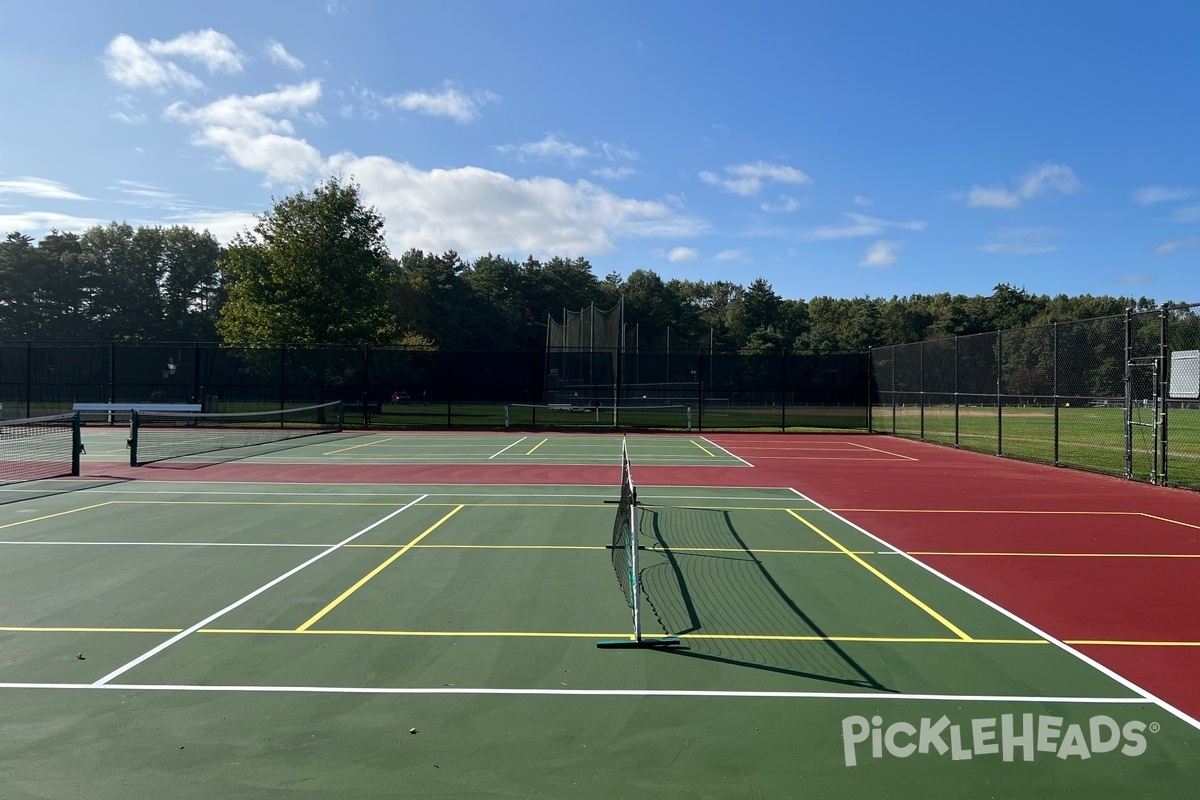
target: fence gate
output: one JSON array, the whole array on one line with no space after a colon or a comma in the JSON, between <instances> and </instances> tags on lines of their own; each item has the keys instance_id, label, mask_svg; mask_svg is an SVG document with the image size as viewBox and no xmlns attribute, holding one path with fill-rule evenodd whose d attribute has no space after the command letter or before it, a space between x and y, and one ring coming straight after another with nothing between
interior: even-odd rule
<instances>
[{"instance_id":1,"label":"fence gate","mask_svg":"<svg viewBox=\"0 0 1200 800\"><path fill-rule=\"evenodd\" d=\"M1162 392L1162 359L1157 357L1132 358L1126 362L1125 379L1125 477L1157 484L1163 483L1165 464L1160 463L1160 453L1165 425L1165 399Z\"/></svg>"}]
</instances>

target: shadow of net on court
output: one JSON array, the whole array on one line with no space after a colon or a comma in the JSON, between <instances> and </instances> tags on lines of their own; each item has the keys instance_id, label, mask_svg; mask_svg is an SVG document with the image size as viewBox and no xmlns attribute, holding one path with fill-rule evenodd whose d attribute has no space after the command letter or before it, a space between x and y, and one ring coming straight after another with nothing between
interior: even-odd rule
<instances>
[{"instance_id":1,"label":"shadow of net on court","mask_svg":"<svg viewBox=\"0 0 1200 800\"><path fill-rule=\"evenodd\" d=\"M96 478L76 478L50 479L7 484L0 484L0 505L33 500L93 489L98 489L126 482L131 479L98 477Z\"/></svg>"},{"instance_id":2,"label":"shadow of net on court","mask_svg":"<svg viewBox=\"0 0 1200 800\"><path fill-rule=\"evenodd\" d=\"M888 691L836 642L831 640L815 619L786 591L757 556L746 545L727 511L645 505L641 507L641 528L644 551L640 583L646 606L668 636L685 636L686 647L663 652L851 686Z\"/></svg>"}]
</instances>

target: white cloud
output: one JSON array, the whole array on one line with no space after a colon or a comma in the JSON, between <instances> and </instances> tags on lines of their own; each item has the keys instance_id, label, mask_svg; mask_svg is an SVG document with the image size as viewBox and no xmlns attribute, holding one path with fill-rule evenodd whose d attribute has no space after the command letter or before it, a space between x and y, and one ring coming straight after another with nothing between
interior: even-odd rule
<instances>
[{"instance_id":1,"label":"white cloud","mask_svg":"<svg viewBox=\"0 0 1200 800\"><path fill-rule=\"evenodd\" d=\"M107 75L117 83L130 88L149 88L161 90L173 86L191 90L200 88L203 84L195 76L171 62L163 62L156 58L142 45L126 34L120 34L110 41L105 51L104 63Z\"/></svg>"},{"instance_id":2,"label":"white cloud","mask_svg":"<svg viewBox=\"0 0 1200 800\"><path fill-rule=\"evenodd\" d=\"M161 42L153 38L145 48L151 53L160 56L180 56L200 63L206 66L210 73L223 72L229 74L241 72L244 67L246 59L229 37L211 29L186 33L166 42Z\"/></svg>"},{"instance_id":3,"label":"white cloud","mask_svg":"<svg viewBox=\"0 0 1200 800\"><path fill-rule=\"evenodd\" d=\"M592 255L612 251L620 238L684 239L705 233L705 223L680 211L668 200L644 200L621 197L585 180L572 183L545 177L522 179L476 167L425 170L384 157L343 153L328 158L297 134L296 124L313 117L323 96L321 82L314 80L259 94L227 96L201 106L177 101L167 107L164 118L190 127L192 144L217 151L220 165L261 173L268 181L303 187L333 173L359 183L366 203L376 208L385 220L387 245L398 253L415 247L436 253L452 249L470 258L492 253L545 256L569 254ZM363 89L354 95L374 103L466 120L477 116L479 104L496 99L487 93L470 96L449 85L444 91L383 98ZM548 136L529 152L568 157L584 152L595 158L607 158L615 169L638 155L624 146L601 143L590 149ZM207 227L224 238L253 221L242 212L198 211L180 207L177 222ZM154 192L152 187L130 187L131 192Z\"/></svg>"},{"instance_id":4,"label":"white cloud","mask_svg":"<svg viewBox=\"0 0 1200 800\"><path fill-rule=\"evenodd\" d=\"M1150 206L1158 203L1190 199L1195 194L1192 190L1162 186L1150 186L1137 189L1133 193L1133 199L1138 206Z\"/></svg>"},{"instance_id":5,"label":"white cloud","mask_svg":"<svg viewBox=\"0 0 1200 800\"><path fill-rule=\"evenodd\" d=\"M800 231L799 238L805 241L821 241L879 235L888 229L897 229L915 231L924 230L927 224L923 221L915 220L899 222L885 220L848 211L844 216L850 220L849 224L837 225L827 225Z\"/></svg>"},{"instance_id":6,"label":"white cloud","mask_svg":"<svg viewBox=\"0 0 1200 800\"><path fill-rule=\"evenodd\" d=\"M315 80L298 85L281 87L278 91L249 96L229 96L197 109L178 102L168 107L164 114L168 119L196 126L193 143L218 150L237 165L266 175L270 180L291 183L304 182L321 166L321 156L316 149L303 140L294 137L294 125L283 114L298 115L321 98L321 84Z\"/></svg>"},{"instance_id":7,"label":"white cloud","mask_svg":"<svg viewBox=\"0 0 1200 800\"><path fill-rule=\"evenodd\" d=\"M699 252L693 248L680 246L674 248L667 252L665 256L667 260L673 263L682 263L696 260L699 256Z\"/></svg>"},{"instance_id":8,"label":"white cloud","mask_svg":"<svg viewBox=\"0 0 1200 800\"><path fill-rule=\"evenodd\" d=\"M858 206L863 207L869 206L873 204L872 200L862 195L855 195L853 199L853 203Z\"/></svg>"},{"instance_id":9,"label":"white cloud","mask_svg":"<svg viewBox=\"0 0 1200 800\"><path fill-rule=\"evenodd\" d=\"M778 204L773 204L765 202L760 204L760 208L765 211L772 212L791 212L801 208L804 204L800 201L787 195L780 195Z\"/></svg>"},{"instance_id":10,"label":"white cloud","mask_svg":"<svg viewBox=\"0 0 1200 800\"><path fill-rule=\"evenodd\" d=\"M528 142L512 145L501 145L496 148L499 152L513 155L521 161L534 159L543 160L560 160L572 165L592 155L588 148L566 141L559 140L554 134L549 134L538 142Z\"/></svg>"},{"instance_id":11,"label":"white cloud","mask_svg":"<svg viewBox=\"0 0 1200 800\"><path fill-rule=\"evenodd\" d=\"M719 261L734 261L747 263L752 261L749 249L742 249L727 249L721 251L714 255L714 260Z\"/></svg>"},{"instance_id":12,"label":"white cloud","mask_svg":"<svg viewBox=\"0 0 1200 800\"><path fill-rule=\"evenodd\" d=\"M182 58L205 65L210 73L238 73L244 68L245 58L229 37L211 29L186 33L166 42L153 39L143 44L127 34L120 34L113 38L106 47L104 59L106 72L111 79L126 87L162 90L172 86L192 90L200 88L203 84L196 76L177 64L174 58Z\"/></svg>"},{"instance_id":13,"label":"white cloud","mask_svg":"<svg viewBox=\"0 0 1200 800\"><path fill-rule=\"evenodd\" d=\"M170 191L149 183L129 180L119 179L115 188L120 192L153 201L169 201L177 199L178 195Z\"/></svg>"},{"instance_id":14,"label":"white cloud","mask_svg":"<svg viewBox=\"0 0 1200 800\"><path fill-rule=\"evenodd\" d=\"M638 173L637 169L627 166L613 167L609 166L592 170L591 174L595 177L603 179L616 180L622 180L632 176Z\"/></svg>"},{"instance_id":15,"label":"white cloud","mask_svg":"<svg viewBox=\"0 0 1200 800\"><path fill-rule=\"evenodd\" d=\"M0 231L17 231L35 238L55 230L62 232L81 232L91 227L104 224L101 220L52 212L25 211L11 214L0 214Z\"/></svg>"},{"instance_id":16,"label":"white cloud","mask_svg":"<svg viewBox=\"0 0 1200 800\"><path fill-rule=\"evenodd\" d=\"M256 215L250 212L236 211L191 211L177 214L167 218L166 224L186 226L199 231L207 230L219 241L227 244L238 234L253 228L257 221Z\"/></svg>"},{"instance_id":17,"label":"white cloud","mask_svg":"<svg viewBox=\"0 0 1200 800\"><path fill-rule=\"evenodd\" d=\"M767 181L789 184L811 184L811 178L803 172L792 167L760 161L726 166L725 170L729 177L722 177L710 171L701 171L699 176L703 182L723 188L732 193L744 196L753 196L759 193Z\"/></svg>"},{"instance_id":18,"label":"white cloud","mask_svg":"<svg viewBox=\"0 0 1200 800\"><path fill-rule=\"evenodd\" d=\"M197 108L192 108L181 102L172 103L163 113L166 118L203 127L220 127L233 128L248 132L263 133L267 132L292 133L294 128L290 120L274 118L280 115L298 115L301 111L313 105L320 99L322 92L320 80L313 80L301 84L282 87L276 91L250 96L232 95Z\"/></svg>"},{"instance_id":19,"label":"white cloud","mask_svg":"<svg viewBox=\"0 0 1200 800\"><path fill-rule=\"evenodd\" d=\"M294 71L300 71L304 69L304 63L287 51L284 45L274 40L270 40L265 49L268 58L274 63L278 65Z\"/></svg>"},{"instance_id":20,"label":"white cloud","mask_svg":"<svg viewBox=\"0 0 1200 800\"><path fill-rule=\"evenodd\" d=\"M966 195L967 206L1008 209L1016 208L1023 202L1050 191L1054 191L1066 195L1075 193L1083 189L1083 185L1070 167L1058 164L1044 164L1035 167L1016 179L1016 185L1012 189L1002 186L972 187Z\"/></svg>"},{"instance_id":21,"label":"white cloud","mask_svg":"<svg viewBox=\"0 0 1200 800\"><path fill-rule=\"evenodd\" d=\"M124 112L117 111L109 115L111 118L123 123L131 125L139 125L145 123L147 119L146 115L140 113L131 115Z\"/></svg>"},{"instance_id":22,"label":"white cloud","mask_svg":"<svg viewBox=\"0 0 1200 800\"><path fill-rule=\"evenodd\" d=\"M974 207L1000 208L1009 209L1016 208L1020 203L1020 198L1014 193L1002 187L973 187L969 192L967 198L967 205Z\"/></svg>"},{"instance_id":23,"label":"white cloud","mask_svg":"<svg viewBox=\"0 0 1200 800\"><path fill-rule=\"evenodd\" d=\"M636 151L624 145L615 144L601 141L596 144L597 149L610 161L631 161L636 160L640 157Z\"/></svg>"},{"instance_id":24,"label":"white cloud","mask_svg":"<svg viewBox=\"0 0 1200 800\"><path fill-rule=\"evenodd\" d=\"M43 199L68 200L84 200L91 199L67 189L63 184L56 181L33 177L21 177L11 180L0 180L0 194L16 194Z\"/></svg>"},{"instance_id":25,"label":"white cloud","mask_svg":"<svg viewBox=\"0 0 1200 800\"><path fill-rule=\"evenodd\" d=\"M414 248L435 252L453 249L469 259L491 252L524 255L598 254L613 250L618 237L678 238L698 235L706 229L701 221L681 215L662 202L622 198L586 181L571 183L552 178L516 179L502 173L474 167L425 171L381 156L360 157L342 153L325 163L324 172L351 176L363 189L364 200L385 217L387 242L395 253Z\"/></svg>"},{"instance_id":26,"label":"white cloud","mask_svg":"<svg viewBox=\"0 0 1200 800\"><path fill-rule=\"evenodd\" d=\"M383 102L391 107L437 117L449 117L460 123L471 122L480 116L480 106L498 100L498 96L488 92L481 93L474 96L469 96L448 82L440 92L415 91L385 98Z\"/></svg>"},{"instance_id":27,"label":"white cloud","mask_svg":"<svg viewBox=\"0 0 1200 800\"><path fill-rule=\"evenodd\" d=\"M638 154L627 146L598 141L591 147L560 139L554 134L547 134L542 140L535 142L524 142L517 144L498 145L495 149L499 152L513 156L523 162L536 160L559 161L573 167L581 162L594 159L606 159L610 164L590 170L593 176L604 179L617 180L628 178L638 172L635 168L618 162L637 160Z\"/></svg>"},{"instance_id":28,"label":"white cloud","mask_svg":"<svg viewBox=\"0 0 1200 800\"><path fill-rule=\"evenodd\" d=\"M897 260L897 252L905 246L905 241L891 241L879 240L870 246L866 251L862 260L857 265L861 267L876 268L883 268L892 266Z\"/></svg>"},{"instance_id":29,"label":"white cloud","mask_svg":"<svg viewBox=\"0 0 1200 800\"><path fill-rule=\"evenodd\" d=\"M1159 255L1167 255L1181 249L1186 249L1200 247L1200 236L1190 236L1185 238L1166 242L1156 247L1154 252Z\"/></svg>"},{"instance_id":30,"label":"white cloud","mask_svg":"<svg viewBox=\"0 0 1200 800\"><path fill-rule=\"evenodd\" d=\"M1195 205L1177 209L1172 216L1172 220L1176 222L1189 223L1193 223L1200 222L1200 205Z\"/></svg>"},{"instance_id":31,"label":"white cloud","mask_svg":"<svg viewBox=\"0 0 1200 800\"><path fill-rule=\"evenodd\" d=\"M1057 233L1056 229L1031 227L999 230L994 236L993 240L982 245L979 249L985 252L1018 255L1028 255L1049 253L1059 249L1053 240Z\"/></svg>"},{"instance_id":32,"label":"white cloud","mask_svg":"<svg viewBox=\"0 0 1200 800\"><path fill-rule=\"evenodd\" d=\"M271 133L255 134L241 130L218 127L210 127L194 136L194 143L222 151L233 163L245 169L263 173L271 182L292 183L304 182L320 169L321 159L320 152L303 140Z\"/></svg>"}]
</instances>

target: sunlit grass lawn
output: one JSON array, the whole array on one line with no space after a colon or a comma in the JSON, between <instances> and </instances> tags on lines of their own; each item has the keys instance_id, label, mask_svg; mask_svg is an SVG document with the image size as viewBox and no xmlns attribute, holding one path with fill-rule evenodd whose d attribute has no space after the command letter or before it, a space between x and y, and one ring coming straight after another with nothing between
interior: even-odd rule
<instances>
[{"instance_id":1,"label":"sunlit grass lawn","mask_svg":"<svg viewBox=\"0 0 1200 800\"><path fill-rule=\"evenodd\" d=\"M995 406L959 406L957 416L957 443L955 436L955 410L953 406L927 406L923 412L924 440L959 446L964 449L1123 475L1125 468L1125 429L1123 408L1062 407L1058 409L1058 452L1056 461L1054 448L1055 430L1054 409L1042 406L1005 407L999 415ZM1171 484L1200 488L1200 411L1189 409L1170 409L1168 413L1168 477ZM1152 428L1138 425L1133 428L1133 475L1138 479L1149 480L1154 469L1153 457L1154 445ZM896 435L918 438L922 437L922 414L920 408L909 406L895 410ZM878 406L873 409L874 430L887 433L892 428L892 408ZM1149 423L1153 420L1152 410L1138 408L1134 422Z\"/></svg>"}]
</instances>

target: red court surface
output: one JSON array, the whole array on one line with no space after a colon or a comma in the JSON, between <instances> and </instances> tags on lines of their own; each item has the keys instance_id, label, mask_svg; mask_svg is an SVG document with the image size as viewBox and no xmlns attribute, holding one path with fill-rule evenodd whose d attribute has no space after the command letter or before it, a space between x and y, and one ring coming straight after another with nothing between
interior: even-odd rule
<instances>
[{"instance_id":1,"label":"red court surface","mask_svg":"<svg viewBox=\"0 0 1200 800\"><path fill-rule=\"evenodd\" d=\"M955 580L1074 647L1195 718L1200 716L1200 613L1200 494L1149 486L1108 477L961 451L941 446L878 436L749 437L720 435L710 438L755 465L763 485L789 485ZM871 447L870 460L851 457L862 445ZM894 461L879 460L880 451L893 455Z\"/></svg>"},{"instance_id":2,"label":"red court surface","mask_svg":"<svg viewBox=\"0 0 1200 800\"><path fill-rule=\"evenodd\" d=\"M736 467L642 466L635 471L639 485L786 487L805 495L1115 671L1196 719L1200 714L1200 550L1200 493L1159 488L1104 476L1005 459L884 436L852 435L713 434L703 437L753 465ZM377 483L614 484L618 481L618 466L345 464L330 472L324 465L255 463L247 461L207 466L168 464L136 469L110 464L90 464L86 473L157 480L303 482Z\"/></svg>"}]
</instances>

